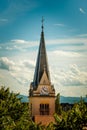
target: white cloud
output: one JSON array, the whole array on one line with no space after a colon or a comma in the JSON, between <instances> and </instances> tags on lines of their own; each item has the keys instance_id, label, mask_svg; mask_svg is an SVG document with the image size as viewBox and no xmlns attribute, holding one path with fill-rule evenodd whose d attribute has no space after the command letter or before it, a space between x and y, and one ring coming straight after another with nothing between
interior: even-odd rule
<instances>
[{"instance_id":1,"label":"white cloud","mask_svg":"<svg viewBox=\"0 0 87 130\"><path fill-rule=\"evenodd\" d=\"M31 60L24 60L23 64L27 67L31 67L30 66L34 68L35 66L35 62Z\"/></svg>"},{"instance_id":2,"label":"white cloud","mask_svg":"<svg viewBox=\"0 0 87 130\"><path fill-rule=\"evenodd\" d=\"M85 9L79 8L79 10L82 14L86 14L87 13L83 10Z\"/></svg>"},{"instance_id":3,"label":"white cloud","mask_svg":"<svg viewBox=\"0 0 87 130\"><path fill-rule=\"evenodd\" d=\"M65 44L71 44L72 42L72 44L76 43L74 44L79 43L87 43L87 38L78 38L74 37L72 38L68 38L58 39L46 40L46 43L49 44L59 44L57 43L62 44L62 43Z\"/></svg>"},{"instance_id":4,"label":"white cloud","mask_svg":"<svg viewBox=\"0 0 87 130\"><path fill-rule=\"evenodd\" d=\"M61 95L67 96L85 96L87 91L85 90L87 90L86 85L87 87L87 71L82 69L75 64L67 65L68 69L66 69L62 67L58 67L56 59L54 64L53 62L53 66L51 65L52 70L51 71L52 82L54 83L54 86L56 90L56 93L60 92ZM0 77L4 84L11 85L13 87L15 82L18 86L17 88L16 86L16 91L20 91L23 95L24 92L27 93L29 89L29 87L28 87L30 83L33 79L35 66L35 61L28 58L29 59L22 60L20 57L20 60L11 60L6 57L2 57L0 60L0 63L3 63L4 66L3 69L6 69L4 70L1 71L4 72L0 74ZM8 70L9 70L10 78L7 79L7 74L6 70ZM66 55L64 51L63 55ZM2 69L2 66L0 66L1 70ZM22 89L21 87L18 87L22 85ZM66 66L65 64L62 66ZM13 80L14 77L15 81ZM13 89L14 91L14 88L12 88ZM11 77L12 75L12 79ZM54 55L53 56L54 58Z\"/></svg>"},{"instance_id":5,"label":"white cloud","mask_svg":"<svg viewBox=\"0 0 87 130\"><path fill-rule=\"evenodd\" d=\"M73 64L75 65L70 66L72 67L70 68L73 74L77 74L76 75L74 79L78 80L79 82L80 83L84 85L87 85L87 71L80 70L77 65Z\"/></svg>"},{"instance_id":6,"label":"white cloud","mask_svg":"<svg viewBox=\"0 0 87 130\"><path fill-rule=\"evenodd\" d=\"M0 18L0 26L1 26L8 23L9 22L8 19L2 18Z\"/></svg>"},{"instance_id":7,"label":"white cloud","mask_svg":"<svg viewBox=\"0 0 87 130\"><path fill-rule=\"evenodd\" d=\"M47 45L48 43L49 45L54 44L76 44L83 43L87 43L87 38L83 36L86 36L87 34L83 34L81 35L77 35L78 37L74 37L68 38L69 37L58 39L53 39L49 40L47 39L45 40ZM22 45L18 47L27 47L39 46L39 41L28 41L20 39L13 39L15 40L11 40L11 43L17 44L13 47L15 48L19 46L16 45L20 44ZM80 37L78 36L82 36ZM38 48L39 47L37 47L37 48Z\"/></svg>"},{"instance_id":8,"label":"white cloud","mask_svg":"<svg viewBox=\"0 0 87 130\"><path fill-rule=\"evenodd\" d=\"M15 63L7 58L8 57L4 57L0 58L0 68L8 70L12 69L12 66L16 64Z\"/></svg>"},{"instance_id":9,"label":"white cloud","mask_svg":"<svg viewBox=\"0 0 87 130\"><path fill-rule=\"evenodd\" d=\"M79 35L76 36L83 37L87 37L87 34L81 34Z\"/></svg>"},{"instance_id":10,"label":"white cloud","mask_svg":"<svg viewBox=\"0 0 87 130\"><path fill-rule=\"evenodd\" d=\"M13 48L12 47L8 47L7 45L6 50L13 50Z\"/></svg>"},{"instance_id":11,"label":"white cloud","mask_svg":"<svg viewBox=\"0 0 87 130\"><path fill-rule=\"evenodd\" d=\"M24 87L21 81L20 83L13 77L12 76L9 71L0 69L0 86L5 86L6 88L9 87L10 89L10 91L12 91L16 93L20 93L23 94L28 95L28 90L29 88L28 87Z\"/></svg>"},{"instance_id":12,"label":"white cloud","mask_svg":"<svg viewBox=\"0 0 87 130\"><path fill-rule=\"evenodd\" d=\"M63 56L68 57L81 57L81 54L74 52L69 52L60 50L60 51L57 50L52 52L54 53L54 55L61 56L65 57Z\"/></svg>"},{"instance_id":13,"label":"white cloud","mask_svg":"<svg viewBox=\"0 0 87 130\"><path fill-rule=\"evenodd\" d=\"M21 46L19 46L20 47L30 47L34 46L39 45L39 43L38 45L39 41L28 41L21 39L13 39L15 40L11 40L11 43L15 44L14 47L15 48L17 48L18 46L16 46L21 44Z\"/></svg>"},{"instance_id":14,"label":"white cloud","mask_svg":"<svg viewBox=\"0 0 87 130\"><path fill-rule=\"evenodd\" d=\"M76 32L78 30L73 28L68 30L70 32Z\"/></svg>"},{"instance_id":15,"label":"white cloud","mask_svg":"<svg viewBox=\"0 0 87 130\"><path fill-rule=\"evenodd\" d=\"M64 27L66 25L59 23L53 25L56 26Z\"/></svg>"},{"instance_id":16,"label":"white cloud","mask_svg":"<svg viewBox=\"0 0 87 130\"><path fill-rule=\"evenodd\" d=\"M25 44L29 42L21 39L14 39L16 40L12 40L10 41L14 43Z\"/></svg>"},{"instance_id":17,"label":"white cloud","mask_svg":"<svg viewBox=\"0 0 87 130\"><path fill-rule=\"evenodd\" d=\"M29 80L33 78L32 73L33 75L32 68L33 70L35 66L35 62L31 60L20 60L16 62L15 60L14 62L6 57L2 57L1 59L0 57L0 69L8 70L9 72L12 76L13 77L20 83L23 85L26 85L27 86L29 82Z\"/></svg>"},{"instance_id":18,"label":"white cloud","mask_svg":"<svg viewBox=\"0 0 87 130\"><path fill-rule=\"evenodd\" d=\"M67 70L63 70L62 68L62 70L59 68L55 68L52 73L52 78L55 86L54 86L56 90L56 94L57 93L59 92L61 95L68 96L66 95L71 96L85 96L87 93L87 71L85 71L80 68L75 64L69 66L71 67Z\"/></svg>"},{"instance_id":19,"label":"white cloud","mask_svg":"<svg viewBox=\"0 0 87 130\"><path fill-rule=\"evenodd\" d=\"M81 87L77 86L72 86L74 87L70 86L66 87L68 88L64 87L60 86L62 87L59 89L60 94L65 96L68 97L66 96L73 97L82 97L80 96L85 97L87 94L87 88L83 88L81 85Z\"/></svg>"},{"instance_id":20,"label":"white cloud","mask_svg":"<svg viewBox=\"0 0 87 130\"><path fill-rule=\"evenodd\" d=\"M34 68L35 66L35 62L32 60L20 60L16 62L16 61L11 60L6 57L1 57L0 60L0 68L3 68L4 69L9 68L6 70L15 71L19 71L23 69L23 66L25 70L27 68L31 69L29 68ZM7 67L5 68L4 68L4 66L5 66Z\"/></svg>"},{"instance_id":21,"label":"white cloud","mask_svg":"<svg viewBox=\"0 0 87 130\"><path fill-rule=\"evenodd\" d=\"M10 22L14 20L15 20L16 17L20 15L20 14L24 12L29 11L37 7L37 5L38 7L37 2L28 0L21 0L21 2L17 0L13 1L15 0L10 0L10 2L8 4L7 8L5 8L3 12L0 12L0 16L5 18L6 17L10 19Z\"/></svg>"},{"instance_id":22,"label":"white cloud","mask_svg":"<svg viewBox=\"0 0 87 130\"><path fill-rule=\"evenodd\" d=\"M87 87L87 59L87 47L86 49L87 38L81 37L77 36L79 37L76 37L60 39L46 40L46 44L48 45L48 52L49 66L53 69L49 69L51 70L52 83L53 81L54 85L57 94L59 91L61 95L70 96L81 96L86 95L87 90L86 85ZM39 41L28 41L20 39L16 39L6 44L1 45L3 51L0 51L0 55L6 55L7 53L7 57L4 57L0 58L0 68L1 68L3 72L4 70L3 75L0 75L0 80L3 78L3 83L7 83L7 79L5 75L5 71L9 70L8 71L11 77L15 79L17 83L21 84L23 87L20 91L22 94L24 90L25 91L29 91L29 87L28 87L30 83L33 79L35 67L35 61L37 57L36 47L38 50L39 45ZM49 50L49 45L50 47L54 47L56 48L50 51ZM13 82L13 85L14 83L13 79L12 82L9 80L8 79L9 84ZM80 50L84 51L85 49L85 54L84 52L80 52ZM8 51L12 49L14 50L10 52ZM79 47L80 43L82 43L81 46L80 45ZM60 45L56 47L55 45ZM24 54L23 51L23 50L25 50ZM20 51L18 50L22 50L22 52ZM19 86L18 88L15 89L19 89ZM75 45L76 43L76 47Z\"/></svg>"},{"instance_id":23,"label":"white cloud","mask_svg":"<svg viewBox=\"0 0 87 130\"><path fill-rule=\"evenodd\" d=\"M8 22L8 19L0 18L0 22Z\"/></svg>"}]
</instances>

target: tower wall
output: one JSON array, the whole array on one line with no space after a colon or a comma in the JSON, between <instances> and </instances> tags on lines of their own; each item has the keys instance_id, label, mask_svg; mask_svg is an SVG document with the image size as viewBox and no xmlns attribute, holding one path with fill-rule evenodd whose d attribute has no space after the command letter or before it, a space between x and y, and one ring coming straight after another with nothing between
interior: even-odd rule
<instances>
[{"instance_id":1,"label":"tower wall","mask_svg":"<svg viewBox=\"0 0 87 130\"><path fill-rule=\"evenodd\" d=\"M55 112L55 97L49 97L43 96L41 97L31 97L29 98L30 102L29 103L31 104L29 104L31 107L31 112L32 116L40 115L40 104L49 104L49 114L47 115L53 115Z\"/></svg>"}]
</instances>

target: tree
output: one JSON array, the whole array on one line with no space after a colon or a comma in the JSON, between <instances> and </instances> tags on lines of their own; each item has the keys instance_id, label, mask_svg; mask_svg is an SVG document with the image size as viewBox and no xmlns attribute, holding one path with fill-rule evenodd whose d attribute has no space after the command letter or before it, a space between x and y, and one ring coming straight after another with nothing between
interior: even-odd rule
<instances>
[{"instance_id":1,"label":"tree","mask_svg":"<svg viewBox=\"0 0 87 130\"><path fill-rule=\"evenodd\" d=\"M40 124L34 124L36 123L32 121L29 113L30 113L29 110L28 103L21 103L21 98L17 98L19 97L19 94L10 93L9 88L5 89L4 87L1 87L0 92L0 130L44 130L45 126L43 126L43 125L39 123Z\"/></svg>"},{"instance_id":2,"label":"tree","mask_svg":"<svg viewBox=\"0 0 87 130\"><path fill-rule=\"evenodd\" d=\"M82 130L83 126L87 125L87 107L82 99L81 97L81 101L78 103L74 104L73 108L70 110L66 112L63 112L63 110L61 116L57 114L54 115L56 123L54 124L55 130L61 130L59 129L66 130Z\"/></svg>"},{"instance_id":3,"label":"tree","mask_svg":"<svg viewBox=\"0 0 87 130\"><path fill-rule=\"evenodd\" d=\"M55 104L55 111L56 113L61 115L62 109L60 103L60 94L58 93L56 97Z\"/></svg>"},{"instance_id":4,"label":"tree","mask_svg":"<svg viewBox=\"0 0 87 130\"><path fill-rule=\"evenodd\" d=\"M55 130L53 122L50 122L45 128L44 130Z\"/></svg>"},{"instance_id":5,"label":"tree","mask_svg":"<svg viewBox=\"0 0 87 130\"><path fill-rule=\"evenodd\" d=\"M24 130L24 129L29 130L30 124L33 122L30 120L29 113L28 104L26 103L21 103L21 99L16 97L20 94L18 94L10 93L9 88L5 89L4 87L1 87L0 92L0 130Z\"/></svg>"}]
</instances>

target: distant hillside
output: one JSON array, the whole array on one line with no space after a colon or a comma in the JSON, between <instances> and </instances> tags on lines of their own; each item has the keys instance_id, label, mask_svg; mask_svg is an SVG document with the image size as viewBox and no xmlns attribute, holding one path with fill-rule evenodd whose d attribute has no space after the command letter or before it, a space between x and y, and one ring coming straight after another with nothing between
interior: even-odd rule
<instances>
[{"instance_id":1,"label":"distant hillside","mask_svg":"<svg viewBox=\"0 0 87 130\"><path fill-rule=\"evenodd\" d=\"M60 103L68 103L72 104L80 101L81 98L79 97L68 97L60 96ZM28 96L23 95L19 95L19 98L23 98L20 100L23 102L29 102ZM86 103L87 102L87 98L85 97L83 97L83 99Z\"/></svg>"},{"instance_id":2,"label":"distant hillside","mask_svg":"<svg viewBox=\"0 0 87 130\"><path fill-rule=\"evenodd\" d=\"M21 102L29 102L29 100L28 96L22 95L18 95L18 98L21 98Z\"/></svg>"},{"instance_id":3,"label":"distant hillside","mask_svg":"<svg viewBox=\"0 0 87 130\"><path fill-rule=\"evenodd\" d=\"M60 96L60 102L63 103L68 103L72 104L80 101L81 97L68 97ZM87 98L85 97L83 97L83 99L86 103L87 102Z\"/></svg>"}]
</instances>

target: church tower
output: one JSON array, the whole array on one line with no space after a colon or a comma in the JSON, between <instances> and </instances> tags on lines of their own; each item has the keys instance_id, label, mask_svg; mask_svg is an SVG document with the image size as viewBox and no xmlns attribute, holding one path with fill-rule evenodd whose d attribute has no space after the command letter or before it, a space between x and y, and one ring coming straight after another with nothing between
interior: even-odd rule
<instances>
[{"instance_id":1,"label":"church tower","mask_svg":"<svg viewBox=\"0 0 87 130\"><path fill-rule=\"evenodd\" d=\"M49 67L48 65L46 49L45 45L44 32L43 21L44 21L42 17L42 25L41 29L42 27L40 42L38 54L36 65L34 76L33 83L32 81L30 85L29 96L29 105L31 113L32 119L37 123L42 122L42 124L47 124L45 125L49 124L49 123L54 121L53 115L55 112L55 91L54 87L51 83L50 75L49 71Z\"/></svg>"}]
</instances>

